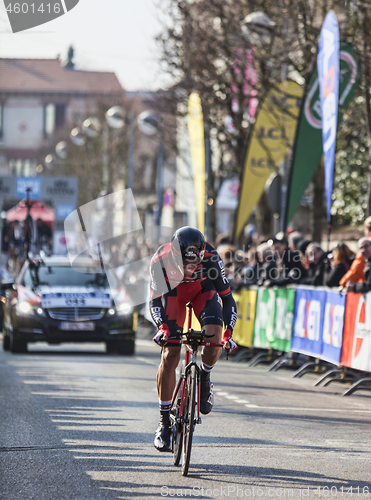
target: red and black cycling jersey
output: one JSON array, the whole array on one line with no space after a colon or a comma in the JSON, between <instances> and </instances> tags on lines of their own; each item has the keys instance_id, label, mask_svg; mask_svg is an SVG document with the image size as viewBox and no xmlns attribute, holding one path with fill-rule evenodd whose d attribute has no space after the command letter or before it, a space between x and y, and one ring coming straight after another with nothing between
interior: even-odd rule
<instances>
[{"instance_id":1,"label":"red and black cycling jersey","mask_svg":"<svg viewBox=\"0 0 371 500\"><path fill-rule=\"evenodd\" d=\"M151 277L150 282L150 291L151 299L150 308L152 318L156 325L168 324L170 320L174 319L170 304L175 304L174 299L177 298L177 312L179 304L183 305L193 300L204 307L211 301L213 294L220 297L223 303L222 320L227 328L233 331L237 318L236 305L232 295L222 260L214 248L207 242L204 257L190 278L185 277L179 270L172 257L171 244L167 243L161 246L153 256L150 268ZM177 325L182 326L183 313L179 315ZM208 322L205 318L205 324L213 322L211 317ZM214 324L218 324L217 317Z\"/></svg>"}]
</instances>

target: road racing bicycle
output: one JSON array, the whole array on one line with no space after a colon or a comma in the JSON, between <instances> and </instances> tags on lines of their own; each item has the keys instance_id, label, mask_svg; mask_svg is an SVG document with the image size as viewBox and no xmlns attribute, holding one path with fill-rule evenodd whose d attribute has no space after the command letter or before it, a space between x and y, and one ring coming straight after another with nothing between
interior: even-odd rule
<instances>
[{"instance_id":1,"label":"road racing bicycle","mask_svg":"<svg viewBox=\"0 0 371 500\"><path fill-rule=\"evenodd\" d=\"M195 425L201 423L200 412L200 369L196 362L198 350L201 346L223 347L223 343L212 343L207 341L207 338L213 336L207 336L204 330L200 331L196 331L191 328L192 316L192 305L188 303L188 330L183 336L182 340L169 340L166 342L183 344L186 346L185 355L185 359L182 365L179 379L172 400L170 413L172 428L172 448L174 463L177 467L182 460L182 475L187 477L190 462L192 443Z\"/></svg>"}]
</instances>

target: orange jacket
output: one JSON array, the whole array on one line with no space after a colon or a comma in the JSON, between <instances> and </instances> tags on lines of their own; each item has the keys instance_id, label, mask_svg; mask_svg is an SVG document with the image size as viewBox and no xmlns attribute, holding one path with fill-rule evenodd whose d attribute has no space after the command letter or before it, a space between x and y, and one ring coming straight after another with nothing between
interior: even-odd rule
<instances>
[{"instance_id":1,"label":"orange jacket","mask_svg":"<svg viewBox=\"0 0 371 500\"><path fill-rule=\"evenodd\" d=\"M354 283L365 282L365 273L364 275L365 263L362 254L359 252L356 256L350 268L346 274L342 278L339 283L343 288L348 280ZM367 237L371 239L371 233L368 233Z\"/></svg>"},{"instance_id":2,"label":"orange jacket","mask_svg":"<svg viewBox=\"0 0 371 500\"><path fill-rule=\"evenodd\" d=\"M358 253L355 258L350 268L347 272L342 278L339 283L343 288L347 282L350 281L354 283L363 282L365 281L365 273L364 275L365 264L362 253Z\"/></svg>"}]
</instances>

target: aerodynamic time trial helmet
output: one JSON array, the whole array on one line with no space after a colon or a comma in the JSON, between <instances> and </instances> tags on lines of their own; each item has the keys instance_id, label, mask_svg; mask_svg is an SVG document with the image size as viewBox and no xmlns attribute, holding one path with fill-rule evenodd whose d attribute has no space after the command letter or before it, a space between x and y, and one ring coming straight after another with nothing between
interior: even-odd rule
<instances>
[{"instance_id":1,"label":"aerodynamic time trial helmet","mask_svg":"<svg viewBox=\"0 0 371 500\"><path fill-rule=\"evenodd\" d=\"M203 259L205 251L205 239L203 234L198 230L188 226L177 229L172 237L171 242L171 250L174 261L178 268L183 271L183 264L194 264L198 265Z\"/></svg>"}]
</instances>

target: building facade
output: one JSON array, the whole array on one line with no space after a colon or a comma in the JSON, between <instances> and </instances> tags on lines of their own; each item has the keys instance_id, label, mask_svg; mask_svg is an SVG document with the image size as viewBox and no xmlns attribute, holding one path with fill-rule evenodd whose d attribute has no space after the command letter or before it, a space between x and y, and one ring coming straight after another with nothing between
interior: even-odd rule
<instances>
[{"instance_id":1,"label":"building facade","mask_svg":"<svg viewBox=\"0 0 371 500\"><path fill-rule=\"evenodd\" d=\"M45 145L52 135L73 124L77 116L86 118L97 107L97 103L103 101L120 103L123 99L124 91L114 73L75 70L73 64L63 66L58 59L0 59L0 175L32 176L36 175L37 159L37 152Z\"/></svg>"}]
</instances>

